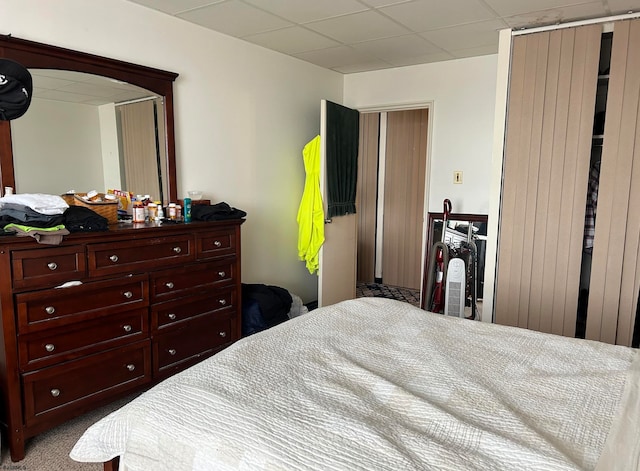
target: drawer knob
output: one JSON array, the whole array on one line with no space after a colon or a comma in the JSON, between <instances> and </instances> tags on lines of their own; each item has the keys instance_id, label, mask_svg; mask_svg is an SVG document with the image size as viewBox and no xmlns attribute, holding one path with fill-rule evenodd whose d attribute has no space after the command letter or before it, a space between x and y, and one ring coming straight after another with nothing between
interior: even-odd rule
<instances>
[{"instance_id":1,"label":"drawer knob","mask_svg":"<svg viewBox=\"0 0 640 471\"><path fill-rule=\"evenodd\" d=\"M177 354L175 353L177 353L175 349L170 349L169 348L168 353L173 356Z\"/></svg>"},{"instance_id":2,"label":"drawer knob","mask_svg":"<svg viewBox=\"0 0 640 471\"><path fill-rule=\"evenodd\" d=\"M219 336L223 338L227 336L227 333L224 331L220 331L219 334Z\"/></svg>"},{"instance_id":3,"label":"drawer knob","mask_svg":"<svg viewBox=\"0 0 640 471\"><path fill-rule=\"evenodd\" d=\"M217 240L216 239L213 243L214 246L217 247L221 247L222 245L221 241Z\"/></svg>"},{"instance_id":4,"label":"drawer knob","mask_svg":"<svg viewBox=\"0 0 640 471\"><path fill-rule=\"evenodd\" d=\"M132 326L130 325L124 325L123 328L125 332L131 332L132 328Z\"/></svg>"},{"instance_id":5,"label":"drawer knob","mask_svg":"<svg viewBox=\"0 0 640 471\"><path fill-rule=\"evenodd\" d=\"M60 395L61 391L59 389L55 388L53 389L51 389L50 393L52 397L58 397Z\"/></svg>"},{"instance_id":6,"label":"drawer knob","mask_svg":"<svg viewBox=\"0 0 640 471\"><path fill-rule=\"evenodd\" d=\"M173 248L173 250L174 252L179 254L180 252L181 254L181 247L177 246Z\"/></svg>"},{"instance_id":7,"label":"drawer knob","mask_svg":"<svg viewBox=\"0 0 640 471\"><path fill-rule=\"evenodd\" d=\"M169 282L165 283L165 286L170 289L173 289L174 287L174 283L172 282Z\"/></svg>"},{"instance_id":8,"label":"drawer knob","mask_svg":"<svg viewBox=\"0 0 640 471\"><path fill-rule=\"evenodd\" d=\"M129 299L133 297L133 293L131 291L127 291L122 294L126 297L125 298Z\"/></svg>"},{"instance_id":9,"label":"drawer knob","mask_svg":"<svg viewBox=\"0 0 640 471\"><path fill-rule=\"evenodd\" d=\"M57 263L53 262L51 262L47 264L48 268L53 271L57 269L58 267Z\"/></svg>"},{"instance_id":10,"label":"drawer knob","mask_svg":"<svg viewBox=\"0 0 640 471\"><path fill-rule=\"evenodd\" d=\"M126 367L128 371L134 371L135 369L135 365L133 364L127 364Z\"/></svg>"},{"instance_id":11,"label":"drawer knob","mask_svg":"<svg viewBox=\"0 0 640 471\"><path fill-rule=\"evenodd\" d=\"M115 263L116 262L120 259L119 258L118 256L114 254L109 257L109 261L110 260Z\"/></svg>"},{"instance_id":12,"label":"drawer knob","mask_svg":"<svg viewBox=\"0 0 640 471\"><path fill-rule=\"evenodd\" d=\"M169 312L168 317L171 320L175 320L176 318L177 317L175 313L170 313Z\"/></svg>"},{"instance_id":13,"label":"drawer knob","mask_svg":"<svg viewBox=\"0 0 640 471\"><path fill-rule=\"evenodd\" d=\"M226 275L227 274L223 271L219 271L221 272L218 272L218 274L220 278L224 278Z\"/></svg>"},{"instance_id":14,"label":"drawer knob","mask_svg":"<svg viewBox=\"0 0 640 471\"><path fill-rule=\"evenodd\" d=\"M51 344L46 344L45 346L45 350L48 352L53 352L55 349L55 345Z\"/></svg>"},{"instance_id":15,"label":"drawer knob","mask_svg":"<svg viewBox=\"0 0 640 471\"><path fill-rule=\"evenodd\" d=\"M223 306L227 304L227 303L226 299L222 298L224 299L219 299L219 304Z\"/></svg>"},{"instance_id":16,"label":"drawer knob","mask_svg":"<svg viewBox=\"0 0 640 471\"><path fill-rule=\"evenodd\" d=\"M45 309L46 313L52 315L50 314L54 314L56 311L55 307L51 306L47 306Z\"/></svg>"}]
</instances>

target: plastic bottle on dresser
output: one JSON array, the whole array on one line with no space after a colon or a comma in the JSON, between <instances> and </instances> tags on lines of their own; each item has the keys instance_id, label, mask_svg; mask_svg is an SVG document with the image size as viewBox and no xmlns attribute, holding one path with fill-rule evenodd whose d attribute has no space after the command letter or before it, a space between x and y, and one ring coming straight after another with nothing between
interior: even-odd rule
<instances>
[{"instance_id":1,"label":"plastic bottle on dresser","mask_svg":"<svg viewBox=\"0 0 640 471\"><path fill-rule=\"evenodd\" d=\"M191 198L184 198L183 203L184 201L184 222L187 223L191 222L191 216L192 202Z\"/></svg>"}]
</instances>

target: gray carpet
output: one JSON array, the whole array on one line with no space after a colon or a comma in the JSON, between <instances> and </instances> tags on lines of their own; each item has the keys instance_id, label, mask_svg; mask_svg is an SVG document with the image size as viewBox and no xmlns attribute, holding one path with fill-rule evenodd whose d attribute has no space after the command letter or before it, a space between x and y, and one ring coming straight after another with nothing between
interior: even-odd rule
<instances>
[{"instance_id":1,"label":"gray carpet","mask_svg":"<svg viewBox=\"0 0 640 471\"><path fill-rule=\"evenodd\" d=\"M76 442L87 428L101 418L130 401L141 393L139 392L130 396L76 418L28 440L26 444L26 456L24 460L14 463L10 459L6 435L2 436L2 449L0 470L33 471L103 471L103 465L94 463L79 463L72 460L68 455Z\"/></svg>"},{"instance_id":2,"label":"gray carpet","mask_svg":"<svg viewBox=\"0 0 640 471\"><path fill-rule=\"evenodd\" d=\"M358 283L356 287L356 295L358 298L363 297L379 297L397 300L407 302L417 307L420 307L420 293L419 289L414 289L381 284L377 283Z\"/></svg>"}]
</instances>

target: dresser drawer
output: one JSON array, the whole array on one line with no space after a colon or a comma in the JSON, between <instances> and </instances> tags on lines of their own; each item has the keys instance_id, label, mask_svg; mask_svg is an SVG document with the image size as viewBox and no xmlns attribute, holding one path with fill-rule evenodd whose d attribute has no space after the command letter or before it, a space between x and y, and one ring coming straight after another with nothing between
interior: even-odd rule
<instances>
[{"instance_id":1,"label":"dresser drawer","mask_svg":"<svg viewBox=\"0 0 640 471\"><path fill-rule=\"evenodd\" d=\"M178 329L155 336L153 340L154 375L161 375L168 372L177 367L184 368L186 362L194 363L204 357L212 354L227 344L231 342L231 320L214 314L207 314L193 319Z\"/></svg>"},{"instance_id":2,"label":"dresser drawer","mask_svg":"<svg viewBox=\"0 0 640 471\"><path fill-rule=\"evenodd\" d=\"M23 334L64 325L148 306L149 302L147 275L138 275L106 281L93 282L66 288L44 290L16 295L16 304L18 324L18 333Z\"/></svg>"},{"instance_id":3,"label":"dresser drawer","mask_svg":"<svg viewBox=\"0 0 640 471\"><path fill-rule=\"evenodd\" d=\"M112 274L140 272L159 267L181 265L195 259L194 244L193 236L186 234L173 236L148 238L111 243L87 244L88 260L88 270L90 276L100 276Z\"/></svg>"},{"instance_id":4,"label":"dresser drawer","mask_svg":"<svg viewBox=\"0 0 640 471\"><path fill-rule=\"evenodd\" d=\"M23 371L40 368L119 346L141 340L149 336L147 307L136 310L92 321L86 321L71 325L19 337L19 352L20 366Z\"/></svg>"},{"instance_id":5,"label":"dresser drawer","mask_svg":"<svg viewBox=\"0 0 640 471\"><path fill-rule=\"evenodd\" d=\"M149 340L141 342L69 362L56 366L43 369L22 375L25 395L25 417L27 425L32 425L40 421L49 420L56 416L69 413L69 409L80 408L94 401L141 385L150 381L151 376Z\"/></svg>"},{"instance_id":6,"label":"dresser drawer","mask_svg":"<svg viewBox=\"0 0 640 471\"><path fill-rule=\"evenodd\" d=\"M71 246L67 247L57 247L28 250L16 250L11 252L11 260L13 279L13 286L16 290L27 288L50 287L67 281L83 279L86 275L86 260L83 246Z\"/></svg>"},{"instance_id":7,"label":"dresser drawer","mask_svg":"<svg viewBox=\"0 0 640 471\"><path fill-rule=\"evenodd\" d=\"M196 247L197 259L206 259L235 254L237 250L236 245L236 232L235 228L229 228L208 232L198 233L196 237Z\"/></svg>"},{"instance_id":8,"label":"dresser drawer","mask_svg":"<svg viewBox=\"0 0 640 471\"><path fill-rule=\"evenodd\" d=\"M156 272L151 274L150 289L152 302L177 298L203 289L208 287L213 288L232 283L236 278L237 264L235 258L228 258L219 261L189 265L184 267Z\"/></svg>"},{"instance_id":9,"label":"dresser drawer","mask_svg":"<svg viewBox=\"0 0 640 471\"><path fill-rule=\"evenodd\" d=\"M192 318L203 314L212 313L217 313L222 316L229 316L235 313L237 305L236 292L235 288L230 288L213 292L207 294L187 297L151 306L151 326L153 331L183 324Z\"/></svg>"}]
</instances>

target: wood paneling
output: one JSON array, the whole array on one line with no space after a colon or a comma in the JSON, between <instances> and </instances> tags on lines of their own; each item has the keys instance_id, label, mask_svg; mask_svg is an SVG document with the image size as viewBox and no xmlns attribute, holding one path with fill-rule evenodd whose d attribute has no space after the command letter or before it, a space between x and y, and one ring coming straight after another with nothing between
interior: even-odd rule
<instances>
[{"instance_id":1,"label":"wood paneling","mask_svg":"<svg viewBox=\"0 0 640 471\"><path fill-rule=\"evenodd\" d=\"M511 74L499 236L495 315L496 322L569 336L575 335L584 217L601 34L600 24L519 36L513 39Z\"/></svg>"},{"instance_id":2,"label":"wood paneling","mask_svg":"<svg viewBox=\"0 0 640 471\"><path fill-rule=\"evenodd\" d=\"M428 126L428 109L389 112L387 116L387 140L385 166L384 215L383 230L383 283L416 289L420 289L421 272L422 229L425 216L424 203Z\"/></svg>"},{"instance_id":3,"label":"wood paneling","mask_svg":"<svg viewBox=\"0 0 640 471\"><path fill-rule=\"evenodd\" d=\"M362 113L360 119L360 140L358 168L357 200L358 228L357 282L374 282L375 272L376 217L377 209L378 162L380 121L380 113Z\"/></svg>"}]
</instances>

